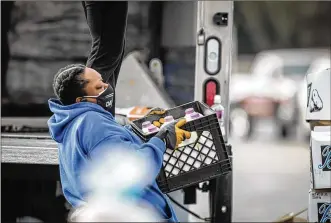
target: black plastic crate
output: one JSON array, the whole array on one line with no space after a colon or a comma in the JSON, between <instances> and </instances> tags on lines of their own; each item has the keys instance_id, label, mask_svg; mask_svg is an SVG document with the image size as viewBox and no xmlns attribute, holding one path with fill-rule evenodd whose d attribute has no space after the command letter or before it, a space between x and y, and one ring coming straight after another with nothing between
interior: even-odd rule
<instances>
[{"instance_id":1,"label":"black plastic crate","mask_svg":"<svg viewBox=\"0 0 331 223\"><path fill-rule=\"evenodd\" d=\"M186 123L181 129L196 133L196 140L188 145L180 147L175 150L167 149L164 155L163 167L158 177L157 182L162 192L166 193L180 189L227 174L231 171L231 164L221 132L217 117L214 111L205 104L197 101L195 101L167 110L163 116L163 117L171 115L176 119L183 118L185 115L185 110L192 107L195 111L204 115L205 116ZM157 133L145 135L142 131L141 127L143 122L148 121L152 122L158 120L160 116L155 116L151 115L134 121L131 124L133 130L145 143Z\"/></svg>"}]
</instances>

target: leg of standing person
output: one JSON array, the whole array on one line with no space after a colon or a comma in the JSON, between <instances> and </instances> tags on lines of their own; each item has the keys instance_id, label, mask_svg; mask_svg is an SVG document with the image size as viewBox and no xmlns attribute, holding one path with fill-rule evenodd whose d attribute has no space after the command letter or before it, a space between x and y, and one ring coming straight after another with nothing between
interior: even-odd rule
<instances>
[{"instance_id":1,"label":"leg of standing person","mask_svg":"<svg viewBox=\"0 0 331 223\"><path fill-rule=\"evenodd\" d=\"M127 2L119 2L111 1L107 2L93 1L84 1L83 5L86 18L90 31L92 39L92 46L87 62L87 67L93 68L101 74L105 82L107 82L115 89L124 53L125 45L125 36L127 20L128 4ZM115 110L115 93L111 112L114 116Z\"/></svg>"},{"instance_id":2,"label":"leg of standing person","mask_svg":"<svg viewBox=\"0 0 331 223\"><path fill-rule=\"evenodd\" d=\"M11 13L14 5L14 1L1 1L1 54L1 93L2 103L5 103L8 99L8 93L6 83L6 79L9 61L10 59L10 51L8 39L8 34L10 29L11 19Z\"/></svg>"}]
</instances>

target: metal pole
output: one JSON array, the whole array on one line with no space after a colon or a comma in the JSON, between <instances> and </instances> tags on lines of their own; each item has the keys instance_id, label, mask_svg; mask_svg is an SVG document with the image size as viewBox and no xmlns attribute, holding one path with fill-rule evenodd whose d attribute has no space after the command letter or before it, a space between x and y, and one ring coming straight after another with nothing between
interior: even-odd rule
<instances>
[{"instance_id":1,"label":"metal pole","mask_svg":"<svg viewBox=\"0 0 331 223\"><path fill-rule=\"evenodd\" d=\"M207 85L210 81L215 82L217 87L216 94L220 94L222 99L222 103L225 108L225 131L224 140L226 143L228 138L229 116L229 85L231 73L232 45L233 41L232 37L233 19L233 1L197 1L196 56L195 79L195 100L206 102L206 93ZM232 218L232 173L210 181L209 186L209 198L211 222L215 223L222 222L231 222ZM228 152L232 157L231 146L227 145Z\"/></svg>"},{"instance_id":2,"label":"metal pole","mask_svg":"<svg viewBox=\"0 0 331 223\"><path fill-rule=\"evenodd\" d=\"M211 180L209 185L210 190L209 195L210 203L211 223L228 222L232 222L232 196L233 180L233 176L231 171L230 173L225 176L222 176L213 180ZM231 145L228 145L227 147L229 151L229 154L231 154L231 161L232 163Z\"/></svg>"}]
</instances>

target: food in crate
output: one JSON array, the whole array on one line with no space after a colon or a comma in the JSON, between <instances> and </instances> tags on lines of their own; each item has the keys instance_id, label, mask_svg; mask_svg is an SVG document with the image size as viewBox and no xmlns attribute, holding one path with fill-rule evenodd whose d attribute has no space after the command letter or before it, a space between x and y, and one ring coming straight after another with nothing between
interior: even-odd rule
<instances>
[{"instance_id":1,"label":"food in crate","mask_svg":"<svg viewBox=\"0 0 331 223\"><path fill-rule=\"evenodd\" d=\"M205 104L197 101L166 110L163 115L149 115L138 120L134 120L131 124L134 131L142 140L146 142L151 138L157 134L157 132L147 132L146 127L153 124L153 128L160 128L170 122L185 118L187 123L181 129L191 132L191 138L183 141L176 150L166 149L164 156L164 160L163 167L158 178L158 183L161 190L166 193L208 180L227 173L231 171L231 165L223 139L217 116L213 110Z\"/></svg>"}]
</instances>

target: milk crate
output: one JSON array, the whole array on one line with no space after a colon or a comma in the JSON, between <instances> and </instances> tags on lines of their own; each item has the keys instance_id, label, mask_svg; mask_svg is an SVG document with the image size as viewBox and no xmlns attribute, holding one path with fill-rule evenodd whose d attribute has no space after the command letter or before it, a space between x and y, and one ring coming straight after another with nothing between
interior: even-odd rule
<instances>
[{"instance_id":1,"label":"milk crate","mask_svg":"<svg viewBox=\"0 0 331 223\"><path fill-rule=\"evenodd\" d=\"M205 104L197 101L195 101L167 110L163 116L173 115L174 119L179 119L185 117L185 110L188 108L194 108L194 110L204 116L186 123L182 128L183 129L192 132L191 138L195 139L191 143L181 147L178 147L176 150L166 149L164 156L163 167L160 172L157 181L159 187L163 193L167 193L187 187L205 181L215 178L219 176L225 175L231 171L231 163L222 135L218 120L214 111ZM131 124L133 130L142 140L146 142L151 138L158 133L147 134L149 135L144 134L142 130L142 123L146 121L154 121L159 120L160 116L151 115L134 121Z\"/></svg>"}]
</instances>

